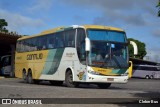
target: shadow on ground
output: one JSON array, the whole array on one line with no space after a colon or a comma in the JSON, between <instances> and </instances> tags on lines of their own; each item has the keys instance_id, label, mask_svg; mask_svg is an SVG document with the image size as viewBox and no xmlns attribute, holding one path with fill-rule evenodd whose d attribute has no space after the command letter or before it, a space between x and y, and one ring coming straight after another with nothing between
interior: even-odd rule
<instances>
[{"instance_id":1,"label":"shadow on ground","mask_svg":"<svg viewBox=\"0 0 160 107\"><path fill-rule=\"evenodd\" d=\"M95 84L78 84L80 85L76 88L87 89L101 89ZM48 86L52 86L53 87L55 86L58 87L56 86L61 87L65 87L67 86L66 85L64 82L63 85L53 85L49 83L51 82L47 81L41 81L37 84L33 84L34 85L36 86L37 85ZM123 90L127 88L125 88L115 87L111 85L108 89L117 90ZM24 81L19 81L19 83L24 84L32 85L32 84L29 84ZM105 90L107 89L103 89L101 90ZM69 87L67 87L67 88L71 88Z\"/></svg>"}]
</instances>

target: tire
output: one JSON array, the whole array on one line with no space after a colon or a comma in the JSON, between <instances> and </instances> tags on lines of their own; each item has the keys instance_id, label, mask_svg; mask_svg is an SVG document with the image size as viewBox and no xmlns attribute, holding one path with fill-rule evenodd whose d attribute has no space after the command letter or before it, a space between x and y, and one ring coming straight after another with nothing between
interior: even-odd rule
<instances>
[{"instance_id":1,"label":"tire","mask_svg":"<svg viewBox=\"0 0 160 107\"><path fill-rule=\"evenodd\" d=\"M151 74L150 79L153 79L155 77L152 75Z\"/></svg>"},{"instance_id":2,"label":"tire","mask_svg":"<svg viewBox=\"0 0 160 107\"><path fill-rule=\"evenodd\" d=\"M34 82L33 78L32 77L32 73L30 72L28 72L27 81L29 84L33 84Z\"/></svg>"},{"instance_id":3,"label":"tire","mask_svg":"<svg viewBox=\"0 0 160 107\"><path fill-rule=\"evenodd\" d=\"M26 71L23 71L22 74L22 79L25 81L23 82L27 82L27 78Z\"/></svg>"},{"instance_id":4,"label":"tire","mask_svg":"<svg viewBox=\"0 0 160 107\"><path fill-rule=\"evenodd\" d=\"M106 89L110 87L111 83L100 83L98 84L97 84L99 88L104 89Z\"/></svg>"},{"instance_id":5,"label":"tire","mask_svg":"<svg viewBox=\"0 0 160 107\"><path fill-rule=\"evenodd\" d=\"M59 86L61 86L63 83L63 81L49 81L52 85Z\"/></svg>"},{"instance_id":6,"label":"tire","mask_svg":"<svg viewBox=\"0 0 160 107\"><path fill-rule=\"evenodd\" d=\"M32 74L31 72L28 72L27 81L29 84L39 84L40 81L35 79L33 79Z\"/></svg>"},{"instance_id":7,"label":"tire","mask_svg":"<svg viewBox=\"0 0 160 107\"><path fill-rule=\"evenodd\" d=\"M147 74L145 77L146 79L150 79L150 78Z\"/></svg>"},{"instance_id":8,"label":"tire","mask_svg":"<svg viewBox=\"0 0 160 107\"><path fill-rule=\"evenodd\" d=\"M78 87L79 86L78 83L73 82L73 76L71 70L68 70L65 77L65 83L67 87Z\"/></svg>"}]
</instances>

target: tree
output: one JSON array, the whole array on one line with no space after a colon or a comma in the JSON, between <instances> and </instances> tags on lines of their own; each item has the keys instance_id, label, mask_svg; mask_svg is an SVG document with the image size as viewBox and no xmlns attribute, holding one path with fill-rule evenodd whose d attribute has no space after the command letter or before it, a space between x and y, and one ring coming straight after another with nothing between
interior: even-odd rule
<instances>
[{"instance_id":1,"label":"tree","mask_svg":"<svg viewBox=\"0 0 160 107\"><path fill-rule=\"evenodd\" d=\"M145 46L145 43L139 41L132 38L128 38L129 41L133 41L137 44L138 50L138 55L135 56L136 58L143 59L143 57L147 54ZM130 57L134 57L134 51L133 46L129 44L129 55Z\"/></svg>"},{"instance_id":2,"label":"tree","mask_svg":"<svg viewBox=\"0 0 160 107\"><path fill-rule=\"evenodd\" d=\"M8 30L4 27L9 25L8 24L5 20L6 19L0 19L0 31L3 32L8 32Z\"/></svg>"},{"instance_id":3,"label":"tree","mask_svg":"<svg viewBox=\"0 0 160 107\"><path fill-rule=\"evenodd\" d=\"M160 17L160 0L159 1L156 7L158 8L158 17Z\"/></svg>"}]
</instances>

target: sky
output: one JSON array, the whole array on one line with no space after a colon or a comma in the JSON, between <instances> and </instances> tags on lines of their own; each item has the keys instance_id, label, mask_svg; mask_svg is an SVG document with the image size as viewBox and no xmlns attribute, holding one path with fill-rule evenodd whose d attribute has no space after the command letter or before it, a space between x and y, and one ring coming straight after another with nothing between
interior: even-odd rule
<instances>
[{"instance_id":1,"label":"sky","mask_svg":"<svg viewBox=\"0 0 160 107\"><path fill-rule=\"evenodd\" d=\"M158 3L158 0L0 0L0 19L4 19L9 23L7 28L11 31L15 31L22 35L30 35L37 34L45 30L46 30L61 26L81 25L88 24L92 24L110 26L121 28L125 30L128 38L133 38L145 43L146 45L147 55L151 61L156 61L160 62L160 19L157 15L158 8L155 7Z\"/></svg>"}]
</instances>

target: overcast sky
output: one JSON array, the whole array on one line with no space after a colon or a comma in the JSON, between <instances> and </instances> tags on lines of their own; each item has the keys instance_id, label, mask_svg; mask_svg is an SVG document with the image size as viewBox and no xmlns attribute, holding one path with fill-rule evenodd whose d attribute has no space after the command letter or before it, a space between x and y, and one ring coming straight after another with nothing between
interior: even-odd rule
<instances>
[{"instance_id":1,"label":"overcast sky","mask_svg":"<svg viewBox=\"0 0 160 107\"><path fill-rule=\"evenodd\" d=\"M8 29L12 31L17 31L19 34L26 35L38 34L42 31L60 26L64 26L90 24L94 24L110 26L118 27L123 29L126 31L128 38L132 38L137 39L145 43L148 55L151 60L160 60L160 17L157 17L157 13L158 9L156 7L158 0L0 0L0 19L3 18L8 22Z\"/></svg>"}]
</instances>

